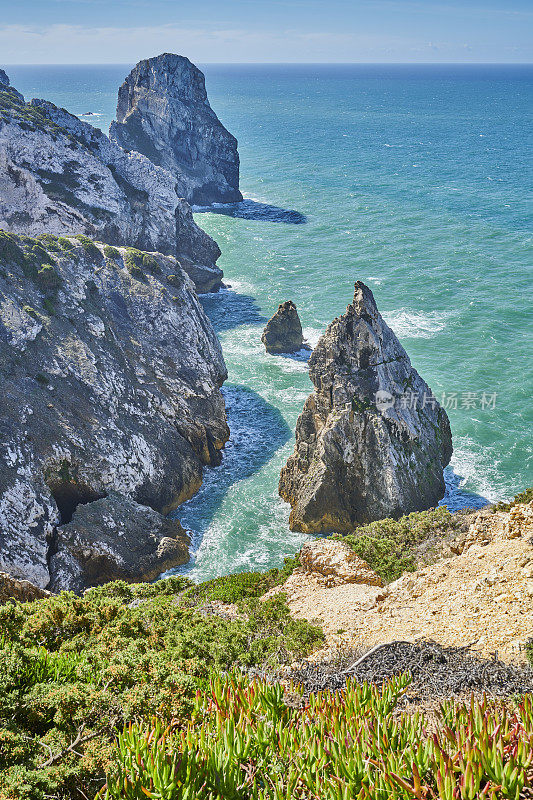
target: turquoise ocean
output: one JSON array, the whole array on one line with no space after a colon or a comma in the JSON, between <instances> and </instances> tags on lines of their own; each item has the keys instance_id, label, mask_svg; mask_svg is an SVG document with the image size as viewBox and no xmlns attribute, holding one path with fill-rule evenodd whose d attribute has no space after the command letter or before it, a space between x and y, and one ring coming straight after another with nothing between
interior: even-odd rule
<instances>
[{"instance_id":1,"label":"turquoise ocean","mask_svg":"<svg viewBox=\"0 0 533 800\"><path fill-rule=\"evenodd\" d=\"M268 569L296 550L305 537L288 530L288 506L277 497L278 472L293 449L295 422L311 389L305 357L267 356L260 341L261 329L280 301L295 300L308 341L314 345L329 322L352 300L354 280L363 280L371 287L383 316L399 336L413 363L439 399L444 398L453 429L454 455L446 474L448 490L444 501L453 510L506 498L533 483L531 387L531 293L533 269L532 222L531 111L533 107L533 66L203 65L210 101L221 120L240 140L242 205L195 212L198 223L219 242L228 289L201 300L222 341L229 377L224 389L231 432L221 467L206 470L203 488L175 514L193 534L193 559L184 571L196 580L245 569ZM131 65L83 66L6 66L13 84L28 97L48 98L106 131L115 111L117 90Z\"/></svg>"}]
</instances>

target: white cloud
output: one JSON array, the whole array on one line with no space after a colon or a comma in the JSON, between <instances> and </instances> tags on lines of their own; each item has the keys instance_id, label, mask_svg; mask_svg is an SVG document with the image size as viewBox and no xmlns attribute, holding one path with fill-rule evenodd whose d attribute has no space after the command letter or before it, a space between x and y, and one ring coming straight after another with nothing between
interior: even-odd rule
<instances>
[{"instance_id":1,"label":"white cloud","mask_svg":"<svg viewBox=\"0 0 533 800\"><path fill-rule=\"evenodd\" d=\"M438 42L438 57L433 45L421 39L359 33L313 32L298 30L263 31L237 28L217 29L194 27L187 28L172 24L147 27L86 27L79 25L54 24L46 27L19 25L0 26L0 51L3 64L35 63L130 63L167 51L180 53L199 63L220 62L357 62L432 61L461 61L465 59L464 43ZM484 60L491 51L489 44L468 51L469 61ZM513 52L514 60L519 60L526 55L525 47Z\"/></svg>"}]
</instances>

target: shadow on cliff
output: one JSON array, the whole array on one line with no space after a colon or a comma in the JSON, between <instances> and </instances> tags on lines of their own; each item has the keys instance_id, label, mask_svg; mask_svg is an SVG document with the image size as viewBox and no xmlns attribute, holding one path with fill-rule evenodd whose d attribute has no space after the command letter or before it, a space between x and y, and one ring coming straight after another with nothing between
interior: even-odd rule
<instances>
[{"instance_id":1,"label":"shadow on cliff","mask_svg":"<svg viewBox=\"0 0 533 800\"><path fill-rule=\"evenodd\" d=\"M265 325L267 320L261 313L255 299L251 296L236 292L229 287L213 294L204 294L199 296L200 301L216 332L218 333L244 325Z\"/></svg>"},{"instance_id":2,"label":"shadow on cliff","mask_svg":"<svg viewBox=\"0 0 533 800\"><path fill-rule=\"evenodd\" d=\"M451 466L447 466L444 471L444 477L446 489L445 494L439 505L446 505L451 513L464 509L478 509L482 508L490 503L488 499L478 494L465 490L460 486L465 477L456 474Z\"/></svg>"},{"instance_id":3,"label":"shadow on cliff","mask_svg":"<svg viewBox=\"0 0 533 800\"><path fill-rule=\"evenodd\" d=\"M222 390L225 400L231 434L223 452L221 466L205 468L203 484L197 494L178 508L171 516L180 520L184 528L192 532L191 553L197 552L204 535L231 487L259 471L272 457L277 450L285 445L292 436L292 432L278 409L270 405L256 393L247 387L226 385ZM168 574L186 574L195 566L193 557L187 565L171 570Z\"/></svg>"},{"instance_id":4,"label":"shadow on cliff","mask_svg":"<svg viewBox=\"0 0 533 800\"><path fill-rule=\"evenodd\" d=\"M246 199L241 202L208 206L195 206L194 210L200 212L205 212L224 215L237 218L254 221L280 223L300 225L307 223L307 217L303 214L295 210L285 209L267 204L261 203L250 199Z\"/></svg>"}]
</instances>

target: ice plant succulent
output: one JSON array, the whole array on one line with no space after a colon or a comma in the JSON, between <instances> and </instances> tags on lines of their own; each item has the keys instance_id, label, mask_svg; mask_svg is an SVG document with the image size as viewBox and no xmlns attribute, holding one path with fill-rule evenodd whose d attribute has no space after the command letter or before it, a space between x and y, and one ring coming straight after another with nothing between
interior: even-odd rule
<instances>
[{"instance_id":1,"label":"ice plant succulent","mask_svg":"<svg viewBox=\"0 0 533 800\"><path fill-rule=\"evenodd\" d=\"M187 729L158 722L129 724L119 737L114 766L100 795L103 800L183 800L197 798L208 800L288 800L293 797L308 800L468 800L505 798L520 800L531 785L533 757L533 702L527 695L515 711L474 698L469 706L447 702L439 710L437 732L430 734L423 714L392 714L409 683L408 675L396 677L380 688L352 681L339 693L320 692L305 699L297 687L249 680L240 674L212 678L207 695L199 692Z\"/></svg>"}]
</instances>

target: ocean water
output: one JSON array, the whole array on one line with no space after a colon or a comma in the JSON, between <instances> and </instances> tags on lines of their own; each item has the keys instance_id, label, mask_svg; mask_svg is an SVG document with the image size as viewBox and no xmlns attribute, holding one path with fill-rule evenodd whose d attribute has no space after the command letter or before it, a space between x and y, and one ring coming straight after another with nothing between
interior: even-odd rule
<instances>
[{"instance_id":1,"label":"ocean water","mask_svg":"<svg viewBox=\"0 0 533 800\"><path fill-rule=\"evenodd\" d=\"M361 279L371 286L381 311L406 348L413 363L438 397L447 397L455 447L444 500L452 510L505 498L532 483L531 343L532 227L531 110L533 106L533 68L516 66L225 66L207 65L205 69L211 104L223 122L239 138L243 205L196 213L197 222L219 242L228 289L202 300L221 338L229 373L225 391L231 434L221 467L206 470L204 485L197 496L181 507L176 514L193 533L194 558L184 570L197 580L238 570L278 566L284 555L293 553L305 537L288 530L288 507L277 497L278 472L293 448L295 422L311 389L304 357L267 356L259 340L263 325L282 300L296 301L307 338L314 345L329 322L352 300L354 280ZM84 119L106 130L114 113L117 89L129 66L7 67L13 83L27 96L44 96L77 114L94 113Z\"/></svg>"}]
</instances>

